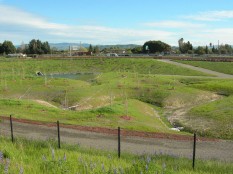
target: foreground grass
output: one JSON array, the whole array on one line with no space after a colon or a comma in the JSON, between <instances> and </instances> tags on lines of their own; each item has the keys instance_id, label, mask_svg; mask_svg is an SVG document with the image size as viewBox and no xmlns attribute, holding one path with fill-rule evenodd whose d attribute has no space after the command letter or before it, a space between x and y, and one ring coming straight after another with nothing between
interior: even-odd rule
<instances>
[{"instance_id":1,"label":"foreground grass","mask_svg":"<svg viewBox=\"0 0 233 174\"><path fill-rule=\"evenodd\" d=\"M227 74L232 74L233 76L233 63L231 62L215 62L199 61L178 61L177 59L177 63L178 62L185 64L193 65L194 66L208 69L219 72Z\"/></svg>"},{"instance_id":2,"label":"foreground grass","mask_svg":"<svg viewBox=\"0 0 233 174\"><path fill-rule=\"evenodd\" d=\"M83 149L78 146L62 145L62 149L57 149L55 141L48 141L44 142L40 141L30 141L21 139L17 139L13 144L7 138L0 137L0 158L0 173L14 173L35 174L46 173L50 174L69 173L71 174L76 173L124 173L128 174L149 173L166 173L171 174L175 173L184 174L190 173L207 174L230 174L233 170L233 165L229 163L225 163L214 161L201 161L197 160L195 171L192 170L192 161L184 158L164 156L157 154L150 156L147 155L139 156L128 154L122 154L119 160L116 153L97 150Z\"/></svg>"}]
</instances>

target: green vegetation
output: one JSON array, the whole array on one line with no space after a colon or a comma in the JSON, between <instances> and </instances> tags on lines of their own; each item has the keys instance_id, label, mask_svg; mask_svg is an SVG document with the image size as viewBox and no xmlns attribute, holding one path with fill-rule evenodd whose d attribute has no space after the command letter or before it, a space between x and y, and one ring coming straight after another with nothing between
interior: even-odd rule
<instances>
[{"instance_id":1,"label":"green vegetation","mask_svg":"<svg viewBox=\"0 0 233 174\"><path fill-rule=\"evenodd\" d=\"M215 62L199 61L176 61L178 62L191 65L198 67L200 67L208 69L219 72L227 74L232 74L233 76L233 63L229 62Z\"/></svg>"},{"instance_id":2,"label":"green vegetation","mask_svg":"<svg viewBox=\"0 0 233 174\"><path fill-rule=\"evenodd\" d=\"M188 113L189 114L190 118L194 124L192 126L203 136L214 136L220 138L232 139L233 137L233 108L232 110L233 102L233 96L222 99L203 105L198 106L191 109ZM204 126L205 130L203 133L202 131Z\"/></svg>"},{"instance_id":3,"label":"green vegetation","mask_svg":"<svg viewBox=\"0 0 233 174\"><path fill-rule=\"evenodd\" d=\"M193 130L197 130L200 135L213 137L229 139L233 139L233 126L232 128L233 119L232 115L233 115L232 105L233 101L233 80L216 80L210 79L212 80L200 79L182 79L180 81L190 87L205 90L211 91L223 97L212 99L212 102L205 104L200 104L196 106L192 107L192 109L187 113L185 117L186 119L182 121L187 130L189 129Z\"/></svg>"},{"instance_id":4,"label":"green vegetation","mask_svg":"<svg viewBox=\"0 0 233 174\"><path fill-rule=\"evenodd\" d=\"M89 150L83 149L78 146L62 144L62 149L56 149L56 143L52 140L44 142L40 141L30 141L22 139L18 139L12 144L10 140L0 137L0 173L23 173L28 174L35 173L52 173L56 174L63 173L130 173L134 174L142 172L145 173L167 173L171 174L175 173L184 174L189 173L208 174L229 174L233 169L233 165L229 163L225 163L213 161L203 161L197 160L195 171L192 170L192 161L188 159L183 158L163 156L156 154L151 156L147 155L139 156L128 154L122 154L120 159L118 159L117 154L111 152L96 150Z\"/></svg>"},{"instance_id":5,"label":"green vegetation","mask_svg":"<svg viewBox=\"0 0 233 174\"><path fill-rule=\"evenodd\" d=\"M61 123L68 124L73 124L87 126L94 126L103 127L116 128L119 126L126 129L133 130L145 131L156 132L164 132L171 133L167 127L161 123L158 117L153 108L146 104L136 100L128 100L128 108L125 108L125 104L119 102L115 102L111 107L109 106L83 111L78 112L63 110L56 108L48 107L44 106L32 101L22 100L0 100L0 108L2 115L6 115L13 114L13 118L21 118L46 122L56 122L58 119ZM124 118L127 114L130 120L125 120Z\"/></svg>"},{"instance_id":6,"label":"green vegetation","mask_svg":"<svg viewBox=\"0 0 233 174\"><path fill-rule=\"evenodd\" d=\"M171 46L163 42L159 41L148 41L146 42L145 42L142 48L142 51L145 53L156 53L167 52L171 51Z\"/></svg>"},{"instance_id":7,"label":"green vegetation","mask_svg":"<svg viewBox=\"0 0 233 174\"><path fill-rule=\"evenodd\" d=\"M14 59L0 59L1 63L1 67L2 75L6 75L13 76L21 74L22 75L34 76L36 71L41 71L46 74L55 73L67 73L88 72L127 72L143 74L158 74L175 75L198 76L208 76L208 75L197 71L191 70L187 68L181 68L181 67L168 64L151 59L134 58L130 59L117 58L113 59L103 58L90 58L88 59L83 58L76 60L74 59L46 60L38 59L40 60L30 59L26 60Z\"/></svg>"},{"instance_id":8,"label":"green vegetation","mask_svg":"<svg viewBox=\"0 0 233 174\"><path fill-rule=\"evenodd\" d=\"M9 54L17 52L16 51L16 49L12 42L10 41L5 40L2 44L0 42L0 54Z\"/></svg>"},{"instance_id":9,"label":"green vegetation","mask_svg":"<svg viewBox=\"0 0 233 174\"><path fill-rule=\"evenodd\" d=\"M152 59L133 58L127 59L109 59L105 58L85 59L7 59L1 58L0 71L0 105L1 115L7 116L11 114L17 118L22 118L47 122L54 122L59 119L61 123L114 128L120 126L124 129L154 132L177 133L183 133L171 131L169 128L177 124L185 127L190 133L197 129L191 126L194 122L188 121L196 111L188 112L191 108L208 105L209 102L220 99L225 100L230 100L233 93L233 80L210 79L202 73L157 61ZM218 127L210 126L207 131L204 127L199 127L199 133L204 136L219 137L229 139L233 139L232 134L223 124L219 124L220 121L214 117L212 120ZM227 120L229 116L223 114L228 111L228 106L220 103L216 103L216 107L221 105L221 118ZM207 132L217 132L220 128L222 133L220 135L207 133ZM40 71L46 75L43 76L36 76L36 71ZM87 73L85 77L81 77L83 73ZM211 114L211 112L206 112L206 114ZM57 76L61 76L58 78L53 78ZM196 76L195 78L187 76ZM199 119L202 119L201 114Z\"/></svg>"}]
</instances>

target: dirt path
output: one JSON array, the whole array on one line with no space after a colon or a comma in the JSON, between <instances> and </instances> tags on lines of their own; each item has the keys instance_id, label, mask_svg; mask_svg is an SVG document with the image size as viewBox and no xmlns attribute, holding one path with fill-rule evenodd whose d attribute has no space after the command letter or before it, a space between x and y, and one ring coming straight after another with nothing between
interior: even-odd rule
<instances>
[{"instance_id":1,"label":"dirt path","mask_svg":"<svg viewBox=\"0 0 233 174\"><path fill-rule=\"evenodd\" d=\"M137 136L127 136L123 134L121 138L121 148L123 152L128 152L136 154L165 154L172 155L178 157L183 157L192 158L192 145L193 143L191 139L181 140L161 138L149 138ZM108 150L113 151L117 151L117 134L100 133L89 131L79 130L65 127L61 127L61 141L72 144L78 144L82 147L89 148L94 148ZM218 141L211 140L209 141L200 141L200 139L197 143L197 159L215 159L229 162L233 161L233 153L231 153L233 148L233 141L218 140ZM56 127L52 124L39 124L25 123L14 120L13 122L14 134L15 137L23 137L29 139L41 139L39 140L57 139L57 131ZM10 137L10 129L9 120L3 119L0 123L0 135L6 136Z\"/></svg>"},{"instance_id":2,"label":"dirt path","mask_svg":"<svg viewBox=\"0 0 233 174\"><path fill-rule=\"evenodd\" d=\"M161 60L161 59L157 61L159 61L172 64L175 65L187 68L198 71L208 74L216 76L219 78L233 78L233 75L226 74L210 70L198 67L197 67L190 65L180 63L169 60L168 59L164 60L165 59Z\"/></svg>"}]
</instances>

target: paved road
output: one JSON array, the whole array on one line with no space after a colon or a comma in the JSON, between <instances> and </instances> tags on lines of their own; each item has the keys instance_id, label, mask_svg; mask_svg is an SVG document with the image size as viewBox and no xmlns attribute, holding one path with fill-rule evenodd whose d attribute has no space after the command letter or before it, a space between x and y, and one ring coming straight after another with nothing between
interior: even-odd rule
<instances>
[{"instance_id":1,"label":"paved road","mask_svg":"<svg viewBox=\"0 0 233 174\"><path fill-rule=\"evenodd\" d=\"M233 78L233 75L226 74L210 70L198 67L197 67L190 65L180 63L176 62L166 59L165 61L165 59L161 60L161 59L157 61L159 61L175 65L187 68L198 71L208 74L213 75L219 78Z\"/></svg>"},{"instance_id":2,"label":"paved road","mask_svg":"<svg viewBox=\"0 0 233 174\"><path fill-rule=\"evenodd\" d=\"M182 141L167 139L151 138L131 137L127 137L122 137L121 147L123 152L128 152L136 154L165 154L172 155L180 157L185 157L192 158L192 149L193 145L192 141ZM61 128L61 141L71 144L79 144L81 147L102 149L112 151L117 151L117 136L100 133L96 133L71 129L67 128ZM233 162L233 155L232 151L233 147L233 141L218 140L220 141L197 141L197 159L215 159L223 161ZM40 140L57 139L57 131L56 127L50 127L43 125L36 125L25 123L18 122L14 121L13 125L15 137L23 137L29 139L38 139ZM10 129L9 120L3 120L0 123L0 135L10 136Z\"/></svg>"}]
</instances>

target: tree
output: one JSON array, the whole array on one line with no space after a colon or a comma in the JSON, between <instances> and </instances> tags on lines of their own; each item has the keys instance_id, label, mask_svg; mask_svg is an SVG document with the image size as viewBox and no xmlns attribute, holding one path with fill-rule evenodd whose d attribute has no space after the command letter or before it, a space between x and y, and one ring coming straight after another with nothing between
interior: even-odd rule
<instances>
[{"instance_id":1,"label":"tree","mask_svg":"<svg viewBox=\"0 0 233 174\"><path fill-rule=\"evenodd\" d=\"M91 52L93 52L93 48L91 44L90 45L88 51Z\"/></svg>"},{"instance_id":2,"label":"tree","mask_svg":"<svg viewBox=\"0 0 233 174\"><path fill-rule=\"evenodd\" d=\"M0 54L3 54L4 52L2 45L2 43L0 43Z\"/></svg>"},{"instance_id":3,"label":"tree","mask_svg":"<svg viewBox=\"0 0 233 174\"><path fill-rule=\"evenodd\" d=\"M182 38L178 40L179 48L180 52L183 53L187 53L190 51L188 50L193 50L193 46L192 45L189 41L186 43L185 43L183 38Z\"/></svg>"},{"instance_id":4,"label":"tree","mask_svg":"<svg viewBox=\"0 0 233 174\"><path fill-rule=\"evenodd\" d=\"M29 43L27 50L27 53L30 54L47 54L51 53L51 49L49 43L47 41L42 43L40 40L38 40L32 39Z\"/></svg>"},{"instance_id":5,"label":"tree","mask_svg":"<svg viewBox=\"0 0 233 174\"><path fill-rule=\"evenodd\" d=\"M136 47L132 49L131 48L131 52L135 54L139 54L142 53L142 47L140 46L141 47Z\"/></svg>"},{"instance_id":6,"label":"tree","mask_svg":"<svg viewBox=\"0 0 233 174\"><path fill-rule=\"evenodd\" d=\"M200 46L199 46L195 49L195 53L199 55L201 55L205 54L205 48L204 48Z\"/></svg>"},{"instance_id":7,"label":"tree","mask_svg":"<svg viewBox=\"0 0 233 174\"><path fill-rule=\"evenodd\" d=\"M180 52L182 52L182 50L184 43L184 39L182 38L178 40L178 43Z\"/></svg>"},{"instance_id":8,"label":"tree","mask_svg":"<svg viewBox=\"0 0 233 174\"><path fill-rule=\"evenodd\" d=\"M213 46L212 51L212 53L218 53L218 49Z\"/></svg>"},{"instance_id":9,"label":"tree","mask_svg":"<svg viewBox=\"0 0 233 174\"><path fill-rule=\"evenodd\" d=\"M30 54L37 54L37 41L34 39L32 39L29 43L27 53Z\"/></svg>"},{"instance_id":10,"label":"tree","mask_svg":"<svg viewBox=\"0 0 233 174\"><path fill-rule=\"evenodd\" d=\"M51 53L51 49L49 44L46 40L46 42L43 42L41 48L43 50L44 54L50 54Z\"/></svg>"},{"instance_id":11,"label":"tree","mask_svg":"<svg viewBox=\"0 0 233 174\"><path fill-rule=\"evenodd\" d=\"M232 54L233 50L231 46L227 44L223 45L221 45L219 49L221 54Z\"/></svg>"},{"instance_id":12,"label":"tree","mask_svg":"<svg viewBox=\"0 0 233 174\"><path fill-rule=\"evenodd\" d=\"M209 50L207 45L206 44L205 50L205 54L209 54Z\"/></svg>"},{"instance_id":13,"label":"tree","mask_svg":"<svg viewBox=\"0 0 233 174\"><path fill-rule=\"evenodd\" d=\"M171 50L171 46L163 42L159 41L149 41L145 42L142 48L142 49L144 53L148 53L149 50L149 53L157 53L166 52L170 52Z\"/></svg>"},{"instance_id":14,"label":"tree","mask_svg":"<svg viewBox=\"0 0 233 174\"><path fill-rule=\"evenodd\" d=\"M11 41L4 41L2 45L1 44L0 53L4 54L2 53L8 54L15 53L16 52L16 48L15 47Z\"/></svg>"},{"instance_id":15,"label":"tree","mask_svg":"<svg viewBox=\"0 0 233 174\"><path fill-rule=\"evenodd\" d=\"M94 51L92 51L96 54L99 54L100 51L98 46L95 46L94 49Z\"/></svg>"}]
</instances>

